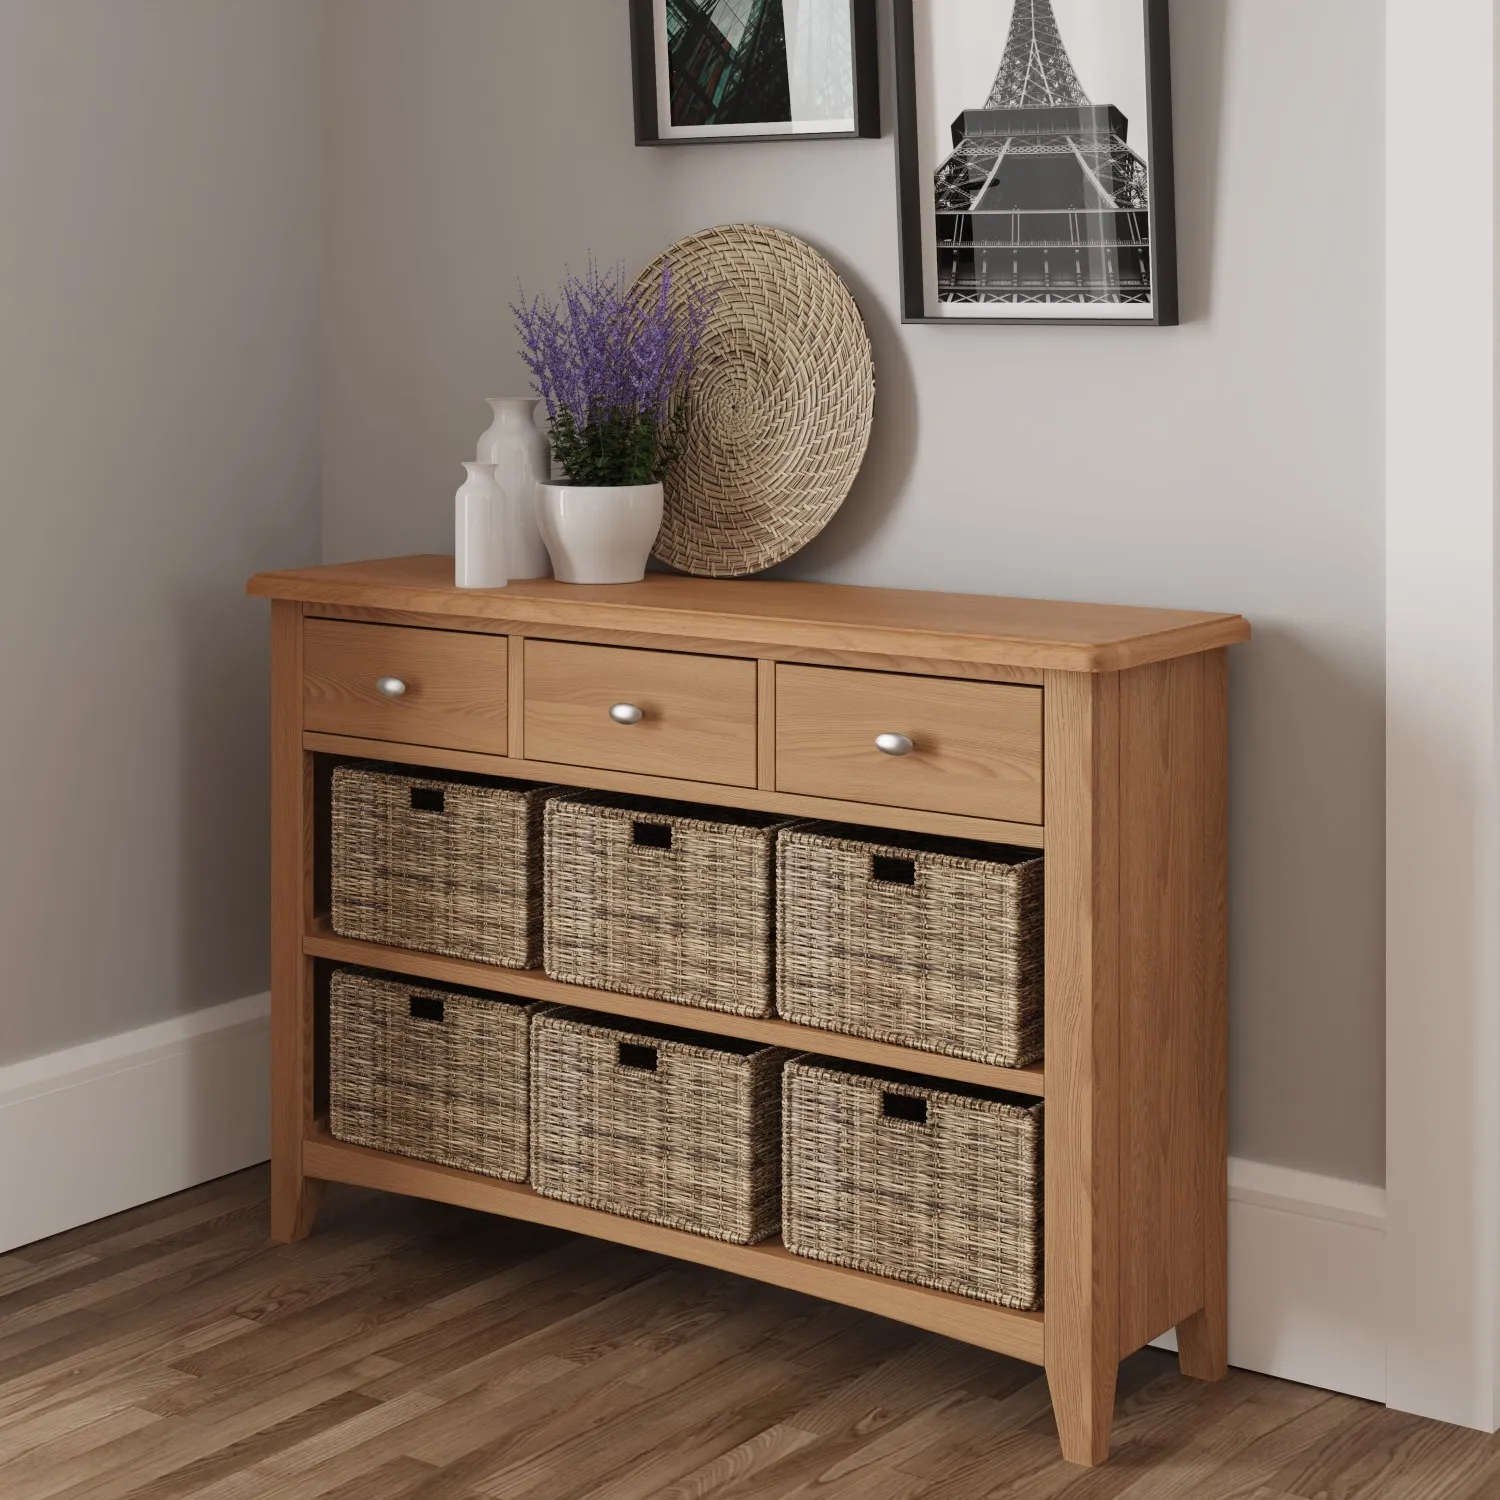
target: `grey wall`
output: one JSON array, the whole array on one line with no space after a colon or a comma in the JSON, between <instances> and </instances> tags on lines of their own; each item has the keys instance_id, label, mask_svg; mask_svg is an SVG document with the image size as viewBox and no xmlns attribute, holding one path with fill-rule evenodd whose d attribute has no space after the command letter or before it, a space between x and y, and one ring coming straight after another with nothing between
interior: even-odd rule
<instances>
[{"instance_id":1,"label":"grey wall","mask_svg":"<svg viewBox=\"0 0 1500 1500\"><path fill-rule=\"evenodd\" d=\"M761 220L799 233L827 253L852 284L875 338L881 392L875 443L847 510L788 572L851 582L1244 610L1259 640L1236 653L1233 680L1233 1149L1240 1155L1375 1182L1383 1175L1382 241L1383 11L1363 0L1176 0L1173 10L1185 325L1181 330L901 328L897 320L892 141L638 150L632 146L626 6L614 0L329 0L324 510L326 558L451 549L450 497L487 414L481 398L525 389L506 310L518 283L546 288L590 250L637 265L684 232L731 219Z\"/></svg>"},{"instance_id":2,"label":"grey wall","mask_svg":"<svg viewBox=\"0 0 1500 1500\"><path fill-rule=\"evenodd\" d=\"M244 580L256 568L316 560L318 541L318 317L321 11L303 0L0 0L0 638L6 643L0 736L0 1062L35 1055L266 988L266 610L242 598Z\"/></svg>"}]
</instances>

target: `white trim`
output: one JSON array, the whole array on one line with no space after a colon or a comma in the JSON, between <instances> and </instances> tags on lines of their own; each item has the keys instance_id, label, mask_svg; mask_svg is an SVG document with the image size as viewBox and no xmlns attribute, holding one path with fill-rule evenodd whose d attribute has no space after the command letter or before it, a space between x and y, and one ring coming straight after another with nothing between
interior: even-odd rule
<instances>
[{"instance_id":1,"label":"white trim","mask_svg":"<svg viewBox=\"0 0 1500 1500\"><path fill-rule=\"evenodd\" d=\"M1497 1426L1497 1291L1500 1287L1500 776L1496 759L1496 395L1495 188L1496 76L1494 0L1386 0L1386 351L1387 1079L1387 1400L1398 1409L1492 1432ZM1442 78L1442 150L1435 153L1413 108L1412 79ZM1445 309L1433 300L1435 273L1460 290ZM1423 203L1444 204L1440 250Z\"/></svg>"},{"instance_id":2,"label":"white trim","mask_svg":"<svg viewBox=\"0 0 1500 1500\"><path fill-rule=\"evenodd\" d=\"M269 995L258 995L0 1069L0 1253L264 1161L268 1154L269 1082Z\"/></svg>"},{"instance_id":3,"label":"white trim","mask_svg":"<svg viewBox=\"0 0 1500 1500\"><path fill-rule=\"evenodd\" d=\"M1244 1160L1230 1163L1230 1361L1237 1367L1378 1401L1386 1399L1383 1307L1386 1199L1383 1189ZM1176 1348L1170 1334L1157 1347Z\"/></svg>"}]
</instances>

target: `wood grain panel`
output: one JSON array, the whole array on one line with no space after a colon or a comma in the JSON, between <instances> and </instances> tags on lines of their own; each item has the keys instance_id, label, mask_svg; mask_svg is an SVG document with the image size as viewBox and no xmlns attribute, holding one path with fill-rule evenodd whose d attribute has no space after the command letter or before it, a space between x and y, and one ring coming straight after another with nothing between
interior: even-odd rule
<instances>
[{"instance_id":1,"label":"wood grain panel","mask_svg":"<svg viewBox=\"0 0 1500 1500\"><path fill-rule=\"evenodd\" d=\"M303 741L309 750L332 754L382 758L398 763L668 798L702 800L706 794L702 783L578 766L511 760L501 757L324 734L308 734ZM714 804L814 818L1036 848L1045 847L1045 831L1042 827L904 808L886 807L719 785L711 790Z\"/></svg>"},{"instance_id":2,"label":"wood grain panel","mask_svg":"<svg viewBox=\"0 0 1500 1500\"><path fill-rule=\"evenodd\" d=\"M1108 1458L1119 1357L1118 1279L1119 1159L1119 678L1052 673L1046 685L1047 801L1050 822L1045 877L1046 1052L1048 1089L1045 1122L1046 1368L1064 1454L1072 1462L1095 1466Z\"/></svg>"},{"instance_id":3,"label":"wood grain panel","mask_svg":"<svg viewBox=\"0 0 1500 1500\"><path fill-rule=\"evenodd\" d=\"M1042 692L1034 688L783 665L777 668L777 788L786 792L1035 824L1042 823ZM915 742L914 752L904 757L883 754L875 747L876 736L889 732L905 735Z\"/></svg>"},{"instance_id":4,"label":"wood grain panel","mask_svg":"<svg viewBox=\"0 0 1500 1500\"><path fill-rule=\"evenodd\" d=\"M755 1246L739 1246L542 1197L529 1187L347 1145L316 1129L309 1137L306 1150L310 1167L327 1179L444 1202L563 1229L730 1272L884 1316L1033 1363L1042 1362L1043 1316L983 1304L964 1298L794 1256L776 1241Z\"/></svg>"},{"instance_id":5,"label":"wood grain panel","mask_svg":"<svg viewBox=\"0 0 1500 1500\"><path fill-rule=\"evenodd\" d=\"M277 600L272 607L271 638L271 913L272 1021L271 1110L272 1165L271 1228L273 1239L286 1244L310 1233L322 1187L305 1174L303 1142L313 1110L313 965L303 950L302 937L313 917L314 871L313 761L302 746L303 714L304 622L299 604Z\"/></svg>"},{"instance_id":6,"label":"wood grain panel","mask_svg":"<svg viewBox=\"0 0 1500 1500\"><path fill-rule=\"evenodd\" d=\"M1038 1097L1046 1092L1042 1064L1015 1069L927 1052L780 1020L738 1016L569 984L549 978L543 971L519 971L344 938L334 933L325 921L316 922L303 944L309 956L433 981L570 1006L826 1055L874 1066L922 1074Z\"/></svg>"},{"instance_id":7,"label":"wood grain panel","mask_svg":"<svg viewBox=\"0 0 1500 1500\"><path fill-rule=\"evenodd\" d=\"M748 787L756 785L756 733L757 669L755 661L532 640L525 645L525 742L529 758L693 781ZM631 704L645 712L643 721L634 725L619 725L609 717L612 705Z\"/></svg>"},{"instance_id":8,"label":"wood grain panel","mask_svg":"<svg viewBox=\"0 0 1500 1500\"><path fill-rule=\"evenodd\" d=\"M1229 1149L1228 840L1228 652L1223 650L1203 654L1202 730L1204 791L1203 910L1206 923L1201 1024L1202 1121L1198 1134L1198 1191L1202 1217L1203 1307L1176 1324L1182 1373L1215 1382L1228 1374L1228 1200L1227 1169Z\"/></svg>"},{"instance_id":9,"label":"wood grain panel","mask_svg":"<svg viewBox=\"0 0 1500 1500\"><path fill-rule=\"evenodd\" d=\"M1206 730L1203 657L1192 657L1121 673L1120 684L1120 1039L1121 1212L1120 1217L1120 1353L1131 1353L1204 1305L1204 1153L1207 1122L1206 963L1213 918L1212 883L1208 870Z\"/></svg>"},{"instance_id":10,"label":"wood grain panel","mask_svg":"<svg viewBox=\"0 0 1500 1500\"><path fill-rule=\"evenodd\" d=\"M852 587L773 580L709 580L654 573L636 584L582 588L547 580L514 583L501 591L456 590L451 557L421 556L261 574L248 585L250 594L322 604L407 610L434 616L468 617L753 642L763 647L800 646L1079 672L1111 671L1248 640L1249 626L1239 615Z\"/></svg>"},{"instance_id":11,"label":"wood grain panel","mask_svg":"<svg viewBox=\"0 0 1500 1500\"><path fill-rule=\"evenodd\" d=\"M307 729L504 755L508 754L508 641L503 637L310 619L306 623L304 716ZM376 682L385 677L399 678L408 688L404 696L388 699L377 690Z\"/></svg>"}]
</instances>

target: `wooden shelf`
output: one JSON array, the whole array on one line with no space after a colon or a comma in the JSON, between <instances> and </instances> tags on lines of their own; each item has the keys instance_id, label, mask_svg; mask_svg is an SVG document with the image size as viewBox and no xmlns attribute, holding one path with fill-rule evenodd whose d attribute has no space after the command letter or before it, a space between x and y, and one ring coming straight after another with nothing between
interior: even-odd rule
<instances>
[{"instance_id":1,"label":"wooden shelf","mask_svg":"<svg viewBox=\"0 0 1500 1500\"><path fill-rule=\"evenodd\" d=\"M306 956L397 973L410 977L577 1007L651 1022L751 1040L861 1063L1039 1097L1045 1094L1043 1067L1005 1068L855 1037L781 1020L746 1017L573 985L548 978L541 971L521 971L339 937L323 921L303 940Z\"/></svg>"},{"instance_id":2,"label":"wooden shelf","mask_svg":"<svg viewBox=\"0 0 1500 1500\"><path fill-rule=\"evenodd\" d=\"M434 747L308 731L302 739L306 751L447 770L744 809L1036 849L1045 848L1045 831L1042 826L891 806L843 801L586 767L554 764Z\"/></svg>"},{"instance_id":3,"label":"wooden shelf","mask_svg":"<svg viewBox=\"0 0 1500 1500\"><path fill-rule=\"evenodd\" d=\"M726 1271L880 1315L1035 1364L1043 1361L1043 1315L1021 1312L792 1255L777 1241L746 1247L545 1198L529 1187L338 1142L318 1123L303 1141L303 1170L311 1178L420 1197L575 1232Z\"/></svg>"}]
</instances>

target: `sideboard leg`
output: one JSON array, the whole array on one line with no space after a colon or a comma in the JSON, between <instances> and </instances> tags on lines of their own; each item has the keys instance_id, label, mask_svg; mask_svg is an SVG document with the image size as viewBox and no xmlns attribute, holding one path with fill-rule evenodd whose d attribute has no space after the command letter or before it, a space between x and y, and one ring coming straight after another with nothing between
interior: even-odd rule
<instances>
[{"instance_id":1,"label":"sideboard leg","mask_svg":"<svg viewBox=\"0 0 1500 1500\"><path fill-rule=\"evenodd\" d=\"M294 1167L280 1167L272 1162L271 1237L275 1243L285 1245L304 1239L311 1233L325 1185L320 1181L302 1177L299 1163Z\"/></svg>"},{"instance_id":2,"label":"sideboard leg","mask_svg":"<svg viewBox=\"0 0 1500 1500\"><path fill-rule=\"evenodd\" d=\"M271 1130L272 1158L271 1233L277 1243L290 1243L310 1233L324 1185L303 1176L303 1146L313 1118L314 1077L313 968L302 949L312 907L313 829L312 765L302 746L303 619L300 603L278 600L272 604L272 826L271 849L272 1008L271 1023Z\"/></svg>"},{"instance_id":3,"label":"sideboard leg","mask_svg":"<svg viewBox=\"0 0 1500 1500\"><path fill-rule=\"evenodd\" d=\"M1094 1467L1108 1462L1117 1382L1118 1368L1113 1356L1105 1353L1099 1361L1091 1361L1085 1356L1070 1361L1049 1350L1047 1375L1063 1458L1071 1464Z\"/></svg>"},{"instance_id":4,"label":"sideboard leg","mask_svg":"<svg viewBox=\"0 0 1500 1500\"><path fill-rule=\"evenodd\" d=\"M1120 1183L1118 990L1119 918L1119 678L1114 674L1047 673L1045 689L1047 847L1045 869L1046 1098L1045 1105L1045 1293L1044 1360L1064 1457L1091 1467L1107 1461L1120 1354L1118 1268Z\"/></svg>"}]
</instances>

